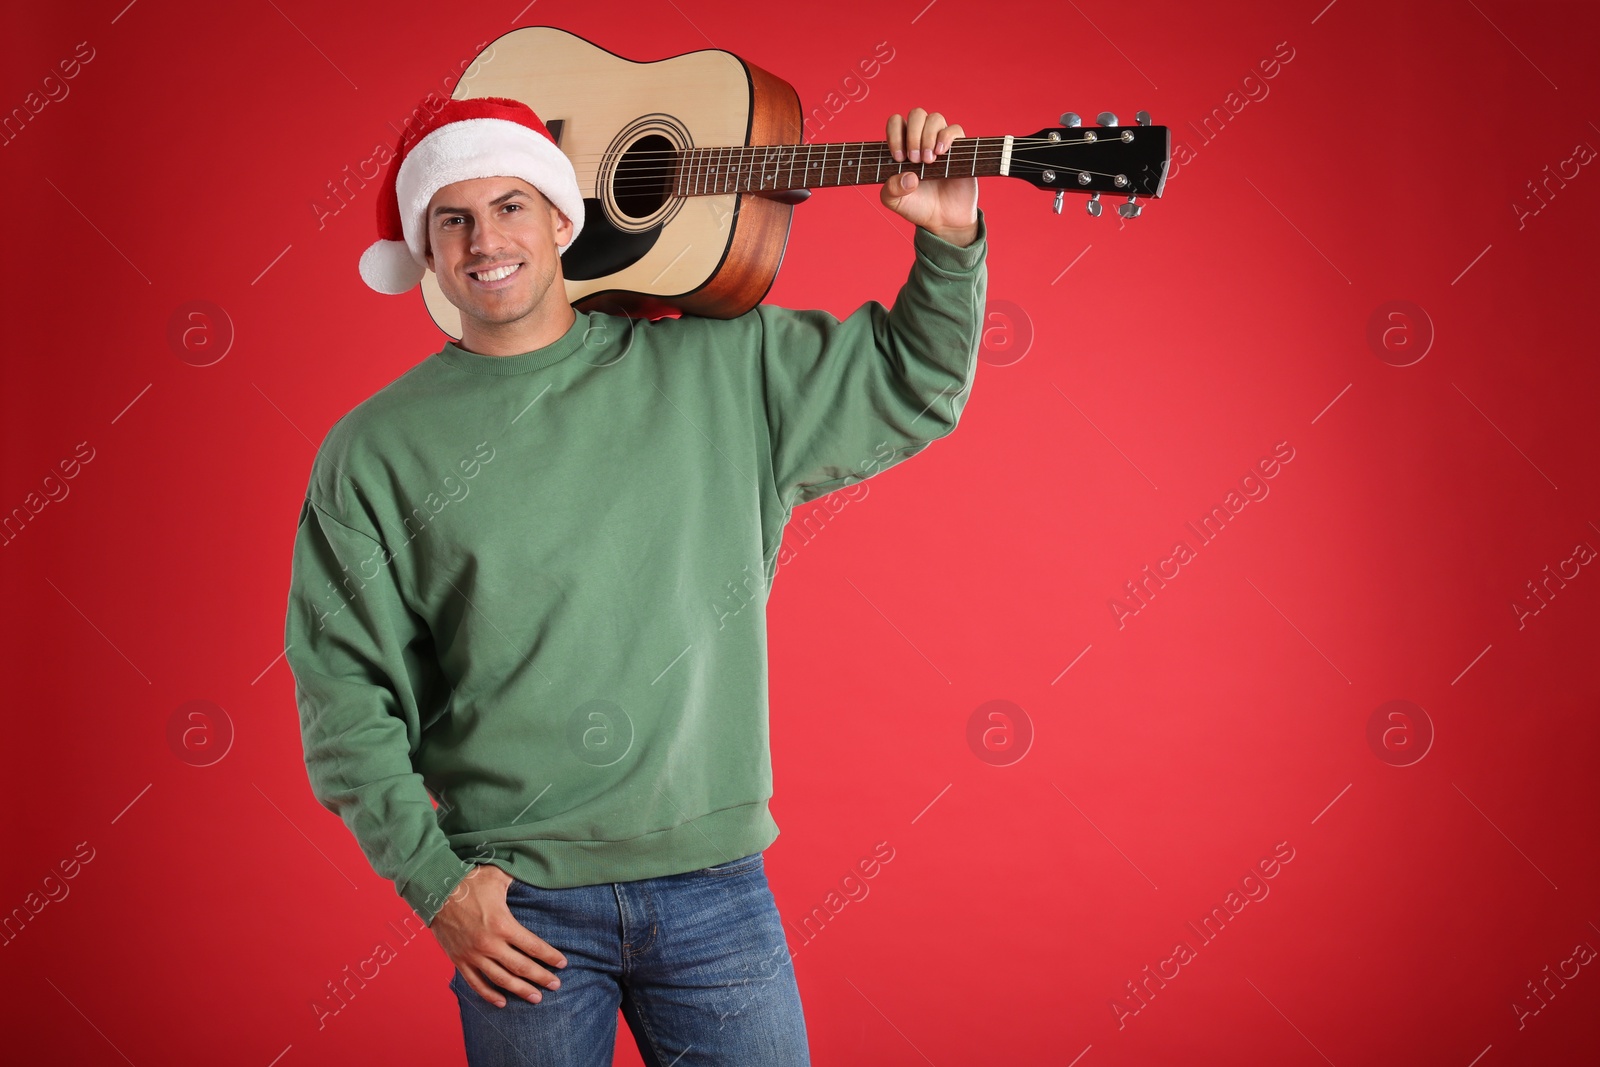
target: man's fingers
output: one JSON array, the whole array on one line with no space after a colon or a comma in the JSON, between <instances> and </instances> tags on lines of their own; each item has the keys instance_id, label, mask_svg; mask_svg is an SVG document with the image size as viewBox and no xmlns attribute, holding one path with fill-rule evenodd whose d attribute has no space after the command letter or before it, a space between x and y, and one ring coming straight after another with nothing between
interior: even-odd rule
<instances>
[{"instance_id":1,"label":"man's fingers","mask_svg":"<svg viewBox=\"0 0 1600 1067\"><path fill-rule=\"evenodd\" d=\"M884 184L880 192L880 201L892 209L898 201L910 193L914 189L917 178L913 171L904 171L892 175Z\"/></svg>"},{"instance_id":2,"label":"man's fingers","mask_svg":"<svg viewBox=\"0 0 1600 1067\"><path fill-rule=\"evenodd\" d=\"M479 968L488 980L508 993L521 999L536 1003L542 999L542 992L530 983L523 980L504 968L494 959L485 959L480 963ZM503 997L490 997L501 1006L505 1006Z\"/></svg>"},{"instance_id":3,"label":"man's fingers","mask_svg":"<svg viewBox=\"0 0 1600 1067\"><path fill-rule=\"evenodd\" d=\"M894 159L899 162L904 160L904 140L905 122L903 117L896 112L890 116L887 123L886 137L888 146Z\"/></svg>"},{"instance_id":4,"label":"man's fingers","mask_svg":"<svg viewBox=\"0 0 1600 1067\"><path fill-rule=\"evenodd\" d=\"M921 161L931 163L935 158L934 148L945 125L945 121L942 115L938 113L928 115L920 131ZM913 159L918 158L914 152Z\"/></svg>"},{"instance_id":5,"label":"man's fingers","mask_svg":"<svg viewBox=\"0 0 1600 1067\"><path fill-rule=\"evenodd\" d=\"M536 935L514 918L507 909L504 939L512 948L527 956L557 967L565 966L567 961L564 954Z\"/></svg>"},{"instance_id":6,"label":"man's fingers","mask_svg":"<svg viewBox=\"0 0 1600 1067\"><path fill-rule=\"evenodd\" d=\"M921 107L911 109L906 118L906 148L912 161L920 161L922 157L920 151L924 126L928 116L927 112Z\"/></svg>"},{"instance_id":7,"label":"man's fingers","mask_svg":"<svg viewBox=\"0 0 1600 1067\"><path fill-rule=\"evenodd\" d=\"M462 967L457 970L471 989L481 998L490 1003L503 1008L506 1003L504 997L494 990L470 968Z\"/></svg>"},{"instance_id":8,"label":"man's fingers","mask_svg":"<svg viewBox=\"0 0 1600 1067\"><path fill-rule=\"evenodd\" d=\"M904 118L897 113L890 116L886 125L886 140L891 155L898 163L907 160L923 163L933 162L942 154L948 151L952 141L966 135L960 125L947 125L943 114L919 108L913 108Z\"/></svg>"},{"instance_id":9,"label":"man's fingers","mask_svg":"<svg viewBox=\"0 0 1600 1067\"><path fill-rule=\"evenodd\" d=\"M560 984L559 978L516 947L508 943L496 952L488 956L506 970L535 984L556 989Z\"/></svg>"}]
</instances>

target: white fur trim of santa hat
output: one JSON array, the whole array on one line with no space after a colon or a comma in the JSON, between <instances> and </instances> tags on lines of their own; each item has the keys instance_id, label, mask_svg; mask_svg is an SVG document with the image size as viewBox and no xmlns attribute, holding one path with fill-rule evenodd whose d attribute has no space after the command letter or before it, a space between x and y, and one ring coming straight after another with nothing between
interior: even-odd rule
<instances>
[{"instance_id":1,"label":"white fur trim of santa hat","mask_svg":"<svg viewBox=\"0 0 1600 1067\"><path fill-rule=\"evenodd\" d=\"M582 230L584 219L583 200L570 159L547 137L520 122L508 118L478 117L444 123L422 137L404 154L395 177L394 194L403 240L392 239L393 215L389 217L386 236L367 248L359 259L362 279L377 292L399 296L418 285L428 269L425 255L427 206L438 190L454 183L477 178L511 176L529 182L572 222L572 237L558 248L563 255Z\"/></svg>"}]
</instances>

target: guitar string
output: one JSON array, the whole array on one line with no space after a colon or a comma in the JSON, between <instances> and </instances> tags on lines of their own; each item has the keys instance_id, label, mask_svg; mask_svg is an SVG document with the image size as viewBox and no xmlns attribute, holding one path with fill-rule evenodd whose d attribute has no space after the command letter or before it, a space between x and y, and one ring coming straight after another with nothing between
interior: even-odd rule
<instances>
[{"instance_id":1,"label":"guitar string","mask_svg":"<svg viewBox=\"0 0 1600 1067\"><path fill-rule=\"evenodd\" d=\"M628 154L635 159L645 156L662 156L668 159L653 162L681 162L689 152L701 153L693 162L700 163L713 162L720 166L726 162L708 153L730 151L742 153L741 159L746 163L770 164L774 161L762 159L759 153L806 147L809 161L811 145L774 145L736 146L729 148L714 147L644 151ZM1052 141L1042 138L1013 138L1013 153L1020 144L1025 152L1031 144L1057 147L1073 145L1112 145L1125 143L1115 139L1104 141ZM893 161L886 154L874 158L870 153L884 148L884 142L860 142L856 143L829 143L822 148L845 147L856 148L858 153L867 156L867 161L881 160L886 163L907 164L912 160ZM970 156L964 155L959 158L965 163L974 157L979 159L997 158L1005 154L1004 144L977 145ZM575 159L569 156L575 167L592 165L598 168L604 161L614 158L614 153L607 152L599 155L586 155ZM957 150L978 139L959 139L933 162L954 157ZM923 165L925 161L919 161L911 165ZM836 161L828 161L827 166L835 165ZM982 140L1000 140L997 138L985 138ZM823 166L811 162L810 166ZM841 150L840 159L846 154Z\"/></svg>"},{"instance_id":2,"label":"guitar string","mask_svg":"<svg viewBox=\"0 0 1600 1067\"><path fill-rule=\"evenodd\" d=\"M795 149L836 148L842 145L850 147L858 146L865 149L886 147L886 142L880 141L860 142L830 142L818 144L790 143L743 145L701 146L655 150L640 150L629 154L636 156L670 156L689 151L719 151L732 150L749 152L773 149ZM1087 138L1052 140L1048 137L1012 136L1012 145L1035 144L1049 146L1094 145L1100 146L1126 143L1116 136L1091 140ZM986 149L1003 150L1003 136L988 137L966 137L954 139L945 154L957 148L984 142L992 142L979 148ZM580 157L567 156L570 159L603 159L616 153L609 151L598 153L587 153Z\"/></svg>"},{"instance_id":3,"label":"guitar string","mask_svg":"<svg viewBox=\"0 0 1600 1067\"><path fill-rule=\"evenodd\" d=\"M691 185L714 184L720 180L726 181L728 172L718 176L705 170L690 173L674 168L652 171L631 171L627 176L613 179L610 185L612 189L634 190L642 187L653 189L667 184L678 185L680 178ZM1052 166L1013 158L1009 174L1038 173L1053 169L1068 174L1086 173L1096 177L1115 179L1118 174L1091 170L1082 167ZM739 188L742 178L751 173L760 173L759 169L731 179L732 189L677 192L673 195L720 195L726 193L759 191L747 187ZM821 182L816 186L802 185L795 188L817 188L877 184L876 179L860 179L860 170L869 164L855 168L854 180L843 182ZM970 176L958 174L918 175L927 180ZM579 175L580 182L598 185L599 175ZM937 162L928 165L908 162L895 165L911 170L923 166L938 166ZM768 164L774 173L792 169L779 164ZM820 169L801 167L802 176L807 169ZM999 175L979 175L985 177Z\"/></svg>"},{"instance_id":4,"label":"guitar string","mask_svg":"<svg viewBox=\"0 0 1600 1067\"><path fill-rule=\"evenodd\" d=\"M762 162L761 153L790 150L792 155L799 155L794 150L806 147L808 160L815 145L780 145L726 146L693 147L688 149L651 150L627 153L629 159L638 160L644 157L667 157L653 162L678 162L690 153L699 153L695 162L711 162L717 159L712 153L738 151L745 162ZM1105 146L1125 143L1116 138L1100 141L1050 141L1045 138L1013 138L1012 150L1028 151L1032 146L1059 147L1079 145ZM842 158L845 148L853 148L859 154L870 156L874 150L884 150L884 142L847 142L822 145L824 149L839 147ZM600 166L609 160L617 160L616 152L607 152L567 158L577 166ZM973 151L980 159L990 154L1004 154L1004 144L977 145ZM938 159L945 159L979 138L957 139ZM1001 138L984 138L980 140L999 142ZM887 154L880 157L889 162ZM907 159L898 162L905 163L912 162Z\"/></svg>"},{"instance_id":5,"label":"guitar string","mask_svg":"<svg viewBox=\"0 0 1600 1067\"><path fill-rule=\"evenodd\" d=\"M975 159L982 161L1004 158L1004 149L985 149L969 155L955 156L948 152L931 161L894 160L886 155L881 156L861 155L860 162L863 166L876 163L899 166L933 165L946 161L967 163ZM691 160L680 158L647 162L646 166L652 168L650 173L675 170L682 164L698 168L710 164L720 167L732 165L733 159L702 155ZM824 164L821 160L807 161L797 156L793 161L778 159L766 159L755 156L742 157L738 165L787 167L795 163L814 169L821 167L836 167L844 157L842 153L839 159L830 159ZM574 169L592 168L596 173L603 165L599 162L584 161L574 165ZM1070 164L1047 164L1070 170ZM1018 162L1034 163L1038 161L1018 157Z\"/></svg>"},{"instance_id":6,"label":"guitar string","mask_svg":"<svg viewBox=\"0 0 1600 1067\"><path fill-rule=\"evenodd\" d=\"M660 192L664 197L681 198L788 191L801 188L810 189L858 187L881 184L870 179L862 179L811 185L798 185L790 186L776 185L768 186L761 182L754 185L738 184L725 189L702 188L679 189L675 186L670 188L659 182L649 184L643 192ZM1122 189L1101 189L1097 191L1116 194L1141 195L1134 187L1130 186ZM1059 189L1087 194L1096 191L1085 186L1062 184ZM1112 181L1125 175L1097 172L1074 171L1074 173L1087 173ZM613 183L612 188L628 192L634 192L638 186L626 186L622 183ZM930 176L923 180L945 180L943 176ZM1021 177L1014 169L1009 176ZM1058 186L1048 185L1042 187L1048 190ZM1001 175L981 175L977 177L996 177ZM952 174L952 178L964 176Z\"/></svg>"},{"instance_id":7,"label":"guitar string","mask_svg":"<svg viewBox=\"0 0 1600 1067\"><path fill-rule=\"evenodd\" d=\"M655 187L665 181L687 176L691 184L705 181L716 181L713 170L720 169L724 175L732 168L726 160L718 160L710 156L703 156L692 162L676 158L671 166L646 170L630 169L626 177L619 177L611 183L613 189L644 185ZM966 143L995 138L958 138L940 158L947 161L947 166L956 163L998 162L1006 154L1004 145L977 145L971 154L955 158L952 152ZM1012 171L1043 171L1049 169L1086 173L1100 177L1115 178L1116 174L1057 164L1047 165L1013 155ZM886 157L864 159L854 164L857 176L863 167L891 165L902 169L931 166L938 167L939 159L929 162L894 161ZM793 176L793 159L786 165L783 160L762 159L747 155L739 166L756 167L757 171L769 167L775 172L786 170ZM1115 140L1102 142L1076 141L1050 141L1046 138L1013 138L1013 153L1018 142L1033 142L1052 145L1073 144L1113 144L1122 142ZM828 168L837 165L831 161L804 164L801 173L818 168L825 175ZM593 174L579 173L580 180L597 184L600 170L597 164ZM791 148L800 146L781 145L777 146L745 146L736 150L743 152L772 148ZM655 154L681 157L681 150L664 150L660 152L640 153L635 155ZM881 147L883 142L860 142L861 147ZM875 182L856 181L842 184L875 184ZM845 154L841 150L839 167L852 165L841 162ZM960 175L945 174L939 177L955 177ZM704 152L719 151L715 149L699 149ZM734 189L725 192L749 191ZM719 195L714 192L700 195ZM680 163L689 163L685 169Z\"/></svg>"}]
</instances>

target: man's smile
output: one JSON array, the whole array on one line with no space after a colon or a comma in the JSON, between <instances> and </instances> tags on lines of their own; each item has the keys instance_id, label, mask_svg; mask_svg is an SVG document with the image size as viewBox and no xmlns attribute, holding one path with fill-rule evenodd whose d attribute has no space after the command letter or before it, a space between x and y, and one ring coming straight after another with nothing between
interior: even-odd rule
<instances>
[{"instance_id":1,"label":"man's smile","mask_svg":"<svg viewBox=\"0 0 1600 1067\"><path fill-rule=\"evenodd\" d=\"M508 284L508 279L518 271L522 265L519 261L499 265L489 268L466 272L477 284L486 288L497 288L504 284Z\"/></svg>"}]
</instances>

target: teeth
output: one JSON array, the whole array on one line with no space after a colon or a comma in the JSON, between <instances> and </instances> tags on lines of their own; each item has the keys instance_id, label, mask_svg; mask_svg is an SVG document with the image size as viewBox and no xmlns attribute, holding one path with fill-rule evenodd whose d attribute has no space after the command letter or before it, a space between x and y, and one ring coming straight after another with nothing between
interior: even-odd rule
<instances>
[{"instance_id":1,"label":"teeth","mask_svg":"<svg viewBox=\"0 0 1600 1067\"><path fill-rule=\"evenodd\" d=\"M478 273L474 275L479 280L485 282L490 282L502 279L510 275L520 267L520 264L513 264L491 271L482 273Z\"/></svg>"}]
</instances>

